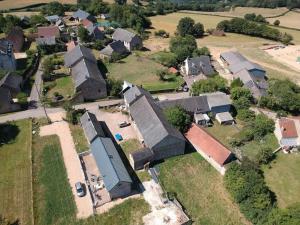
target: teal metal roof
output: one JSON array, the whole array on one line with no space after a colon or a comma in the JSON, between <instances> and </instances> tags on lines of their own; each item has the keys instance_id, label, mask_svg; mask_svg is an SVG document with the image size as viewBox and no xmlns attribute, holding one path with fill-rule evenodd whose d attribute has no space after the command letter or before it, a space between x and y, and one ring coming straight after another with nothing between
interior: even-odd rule
<instances>
[{"instance_id":1,"label":"teal metal roof","mask_svg":"<svg viewBox=\"0 0 300 225\"><path fill-rule=\"evenodd\" d=\"M96 162L98 168L103 178L105 186L108 191L112 190L119 182L124 182L133 183L119 155L117 150L114 145L114 144L110 138L106 138L98 137L91 144L91 151L93 155Z\"/></svg>"}]
</instances>

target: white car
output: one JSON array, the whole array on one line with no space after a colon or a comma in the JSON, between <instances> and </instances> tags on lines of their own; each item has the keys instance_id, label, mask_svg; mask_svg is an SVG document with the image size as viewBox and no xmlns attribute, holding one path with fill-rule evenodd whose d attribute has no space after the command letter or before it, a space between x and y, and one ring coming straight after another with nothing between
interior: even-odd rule
<instances>
[{"instance_id":1,"label":"white car","mask_svg":"<svg viewBox=\"0 0 300 225\"><path fill-rule=\"evenodd\" d=\"M76 190L77 194L79 197L83 197L85 194L85 192L83 186L81 182L77 182L75 185Z\"/></svg>"}]
</instances>

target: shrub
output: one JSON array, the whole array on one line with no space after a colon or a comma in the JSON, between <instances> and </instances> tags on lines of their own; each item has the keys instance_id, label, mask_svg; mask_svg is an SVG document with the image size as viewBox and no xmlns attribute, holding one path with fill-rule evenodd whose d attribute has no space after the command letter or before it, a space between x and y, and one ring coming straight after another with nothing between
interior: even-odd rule
<instances>
[{"instance_id":1,"label":"shrub","mask_svg":"<svg viewBox=\"0 0 300 225\"><path fill-rule=\"evenodd\" d=\"M279 20L275 20L273 24L276 26L279 26L280 25L280 21Z\"/></svg>"},{"instance_id":2,"label":"shrub","mask_svg":"<svg viewBox=\"0 0 300 225\"><path fill-rule=\"evenodd\" d=\"M181 107L179 106L174 106L176 107L171 107L164 110L164 113L168 121L169 122L176 128L181 132L185 132L187 131L189 127L191 122L191 118L189 114Z\"/></svg>"},{"instance_id":3,"label":"shrub","mask_svg":"<svg viewBox=\"0 0 300 225\"><path fill-rule=\"evenodd\" d=\"M191 91L192 91L192 94L197 96L198 95L202 93L206 93L210 92L221 91L225 92L227 89L226 84L226 80L218 75L211 78L203 80L200 80L194 83L193 83Z\"/></svg>"},{"instance_id":4,"label":"shrub","mask_svg":"<svg viewBox=\"0 0 300 225\"><path fill-rule=\"evenodd\" d=\"M164 30L157 30L159 31L155 31L154 35L155 33L155 36L157 36L165 38L169 38L169 33L168 33Z\"/></svg>"}]
</instances>

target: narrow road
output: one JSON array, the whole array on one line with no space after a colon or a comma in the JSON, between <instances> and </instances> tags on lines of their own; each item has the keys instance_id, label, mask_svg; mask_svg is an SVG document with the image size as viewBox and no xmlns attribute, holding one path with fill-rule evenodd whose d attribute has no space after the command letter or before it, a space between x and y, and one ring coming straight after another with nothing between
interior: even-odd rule
<instances>
[{"instance_id":1,"label":"narrow road","mask_svg":"<svg viewBox=\"0 0 300 225\"><path fill-rule=\"evenodd\" d=\"M35 81L30 94L30 108L37 108L41 106L40 99L40 97L39 97L42 91L42 86L43 82L42 77L43 72L41 68L42 63L40 62L39 68L38 69L35 75Z\"/></svg>"},{"instance_id":2,"label":"narrow road","mask_svg":"<svg viewBox=\"0 0 300 225\"><path fill-rule=\"evenodd\" d=\"M31 109L23 111L12 113L0 116L0 123L5 123L5 122L18 120L30 118L39 118L46 117L44 110L42 107L38 107L40 108ZM79 104L74 106L76 110L77 109L84 109L84 108L88 110L98 110L99 106L102 107L114 105L121 103L123 103L123 99L117 99L115 100L107 100L96 102ZM64 112L66 111L62 108L46 108L46 111L48 115L49 115L60 112Z\"/></svg>"}]
</instances>

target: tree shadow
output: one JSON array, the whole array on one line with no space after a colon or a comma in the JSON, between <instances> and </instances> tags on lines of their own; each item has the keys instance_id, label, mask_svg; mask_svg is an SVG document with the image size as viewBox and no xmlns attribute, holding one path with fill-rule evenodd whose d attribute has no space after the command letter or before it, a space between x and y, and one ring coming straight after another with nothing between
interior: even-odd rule
<instances>
[{"instance_id":1,"label":"tree shadow","mask_svg":"<svg viewBox=\"0 0 300 225\"><path fill-rule=\"evenodd\" d=\"M104 77L106 80L106 75L108 71L108 70L106 66L101 60L97 60L97 64L99 69L101 73Z\"/></svg>"},{"instance_id":2,"label":"tree shadow","mask_svg":"<svg viewBox=\"0 0 300 225\"><path fill-rule=\"evenodd\" d=\"M14 124L11 124L8 123L4 124L0 124L0 146L10 143L15 140L15 139L18 135L20 132L20 130L18 126Z\"/></svg>"}]
</instances>

